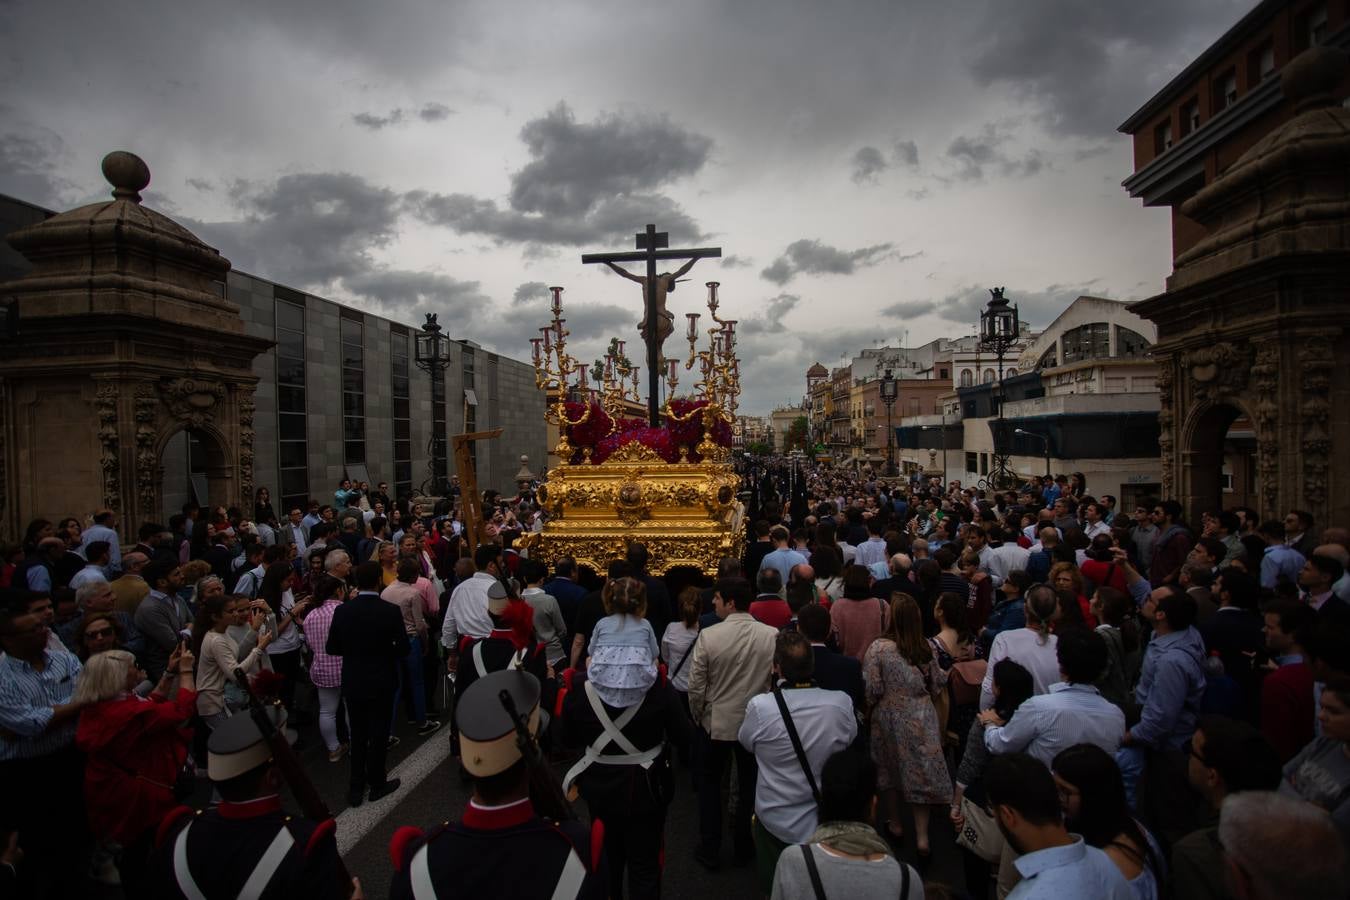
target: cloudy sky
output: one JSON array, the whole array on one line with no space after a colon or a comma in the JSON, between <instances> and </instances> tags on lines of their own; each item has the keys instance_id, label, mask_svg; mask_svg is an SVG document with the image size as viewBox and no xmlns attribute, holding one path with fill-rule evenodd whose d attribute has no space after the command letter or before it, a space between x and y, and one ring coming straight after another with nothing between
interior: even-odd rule
<instances>
[{"instance_id":1,"label":"cloudy sky","mask_svg":"<svg viewBox=\"0 0 1350 900\"><path fill-rule=\"evenodd\" d=\"M640 289L579 260L581 252L632 249L633 234L650 221L671 233L672 246L721 246L723 260L700 262L669 302L677 317L704 309L704 281L720 280L724 314L742 322L746 412L762 412L801 395L806 367L885 341L915 342L970 333L989 285L1003 285L1033 324L1043 325L1080 292L1129 300L1158 293L1170 268L1168 216L1128 198L1118 184L1132 170L1129 143L1114 127L1251 7L1255 0L891 0L710 0L542 3L511 0L237 0L233 3L0 0L0 192L59 209L107 196L97 165L109 149L129 149L146 159L154 176L146 201L191 226L244 270L413 323L435 310L453 333L523 359L545 313L548 285L563 285L573 337L593 356L612 334L636 341Z\"/></svg>"}]
</instances>

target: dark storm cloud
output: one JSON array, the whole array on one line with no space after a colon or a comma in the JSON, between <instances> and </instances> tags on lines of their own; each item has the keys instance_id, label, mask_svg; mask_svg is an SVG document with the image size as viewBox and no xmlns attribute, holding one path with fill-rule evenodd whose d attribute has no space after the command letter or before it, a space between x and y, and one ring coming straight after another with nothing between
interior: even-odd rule
<instances>
[{"instance_id":1,"label":"dark storm cloud","mask_svg":"<svg viewBox=\"0 0 1350 900\"><path fill-rule=\"evenodd\" d=\"M547 284L541 281L530 281L518 285L514 292L512 299L512 305L517 306L535 304L541 300L548 300L551 296Z\"/></svg>"},{"instance_id":2,"label":"dark storm cloud","mask_svg":"<svg viewBox=\"0 0 1350 900\"><path fill-rule=\"evenodd\" d=\"M400 124L408 120L409 113L399 106L382 115L368 112L355 113L351 118L356 124L373 131ZM435 102L427 102L411 113L424 122L436 122L446 120L454 111L446 105Z\"/></svg>"},{"instance_id":3,"label":"dark storm cloud","mask_svg":"<svg viewBox=\"0 0 1350 900\"><path fill-rule=\"evenodd\" d=\"M185 218L183 223L218 248L240 268L288 284L316 287L371 271L375 266L371 252L390 243L395 236L401 202L398 194L355 175L344 173L304 173L283 176L270 186L244 182L234 185L234 200L243 218L224 222L198 222Z\"/></svg>"},{"instance_id":4,"label":"dark storm cloud","mask_svg":"<svg viewBox=\"0 0 1350 900\"><path fill-rule=\"evenodd\" d=\"M664 117L606 115L587 123L579 123L566 104L560 103L546 114L524 124L520 135L532 160L512 175L507 204L465 193L445 194L414 192L408 195L411 211L420 219L465 233L489 236L500 243L577 246L619 241L628 246L636 223L657 222L676 245L705 237L696 222L672 199L654 189L699 171L707 161L712 140L684 129Z\"/></svg>"},{"instance_id":5,"label":"dark storm cloud","mask_svg":"<svg viewBox=\"0 0 1350 900\"><path fill-rule=\"evenodd\" d=\"M919 162L918 148L915 142L911 140L899 140L894 143L892 150L893 157L897 164L915 168Z\"/></svg>"},{"instance_id":6,"label":"dark storm cloud","mask_svg":"<svg viewBox=\"0 0 1350 900\"><path fill-rule=\"evenodd\" d=\"M822 243L818 240L802 239L788 245L783 254L761 272L762 278L783 286L799 274L820 274L851 275L859 269L874 266L888 259L907 260L919 254L900 255L891 242L848 251L844 251Z\"/></svg>"},{"instance_id":7,"label":"dark storm cloud","mask_svg":"<svg viewBox=\"0 0 1350 900\"><path fill-rule=\"evenodd\" d=\"M1092 290L1096 279L1078 284L1053 284L1039 290L1024 290L1009 286L1004 294L1010 303L1017 306L1020 318L1035 327L1045 327L1081 295L1101 296L1101 292ZM936 308L940 317L949 321L970 324L978 321L981 312L986 308L990 295L986 287L972 285L961 288L945 297Z\"/></svg>"},{"instance_id":8,"label":"dark storm cloud","mask_svg":"<svg viewBox=\"0 0 1350 900\"><path fill-rule=\"evenodd\" d=\"M854 182L860 184L876 182L878 176L887 169L888 165L881 151L872 146L864 146L856 151L852 159L852 172L851 177Z\"/></svg>"},{"instance_id":9,"label":"dark storm cloud","mask_svg":"<svg viewBox=\"0 0 1350 900\"><path fill-rule=\"evenodd\" d=\"M938 302L929 300L919 300L915 301L902 301L880 309L881 315L899 318L916 318L933 312L938 309Z\"/></svg>"},{"instance_id":10,"label":"dark storm cloud","mask_svg":"<svg viewBox=\"0 0 1350 900\"><path fill-rule=\"evenodd\" d=\"M436 102L428 102L421 107L417 112L418 117L424 121L429 122L436 122L445 120L455 111L443 104Z\"/></svg>"},{"instance_id":11,"label":"dark storm cloud","mask_svg":"<svg viewBox=\"0 0 1350 900\"><path fill-rule=\"evenodd\" d=\"M612 336L630 342L630 354L638 339L636 328L640 315L636 302L632 308L613 304L565 303L565 327L572 333L568 338L567 351L581 360L590 360L601 354ZM541 299L531 304L512 305L511 309L497 314L476 316L472 323L472 336L475 341L517 358L525 359L530 351L529 338L540 336L537 329L546 325L552 320L546 303Z\"/></svg>"},{"instance_id":12,"label":"dark storm cloud","mask_svg":"<svg viewBox=\"0 0 1350 900\"><path fill-rule=\"evenodd\" d=\"M982 21L982 38L976 42L971 71L980 84L1007 83L1041 107L1046 125L1058 133L1096 137L1111 135L1113 128L1202 47L1197 41L1210 42L1253 5L1251 0L1144 0L1123 4L1083 2L1076 0L1026 0L1018 3L993 3Z\"/></svg>"},{"instance_id":13,"label":"dark storm cloud","mask_svg":"<svg viewBox=\"0 0 1350 900\"><path fill-rule=\"evenodd\" d=\"M519 135L533 159L511 178L510 205L516 211L573 217L584 215L604 198L647 191L698 172L706 162L713 143L709 138L686 130L664 117L623 117L608 114L588 123L579 123L565 103L560 103L542 117L526 122Z\"/></svg>"},{"instance_id":14,"label":"dark storm cloud","mask_svg":"<svg viewBox=\"0 0 1350 900\"><path fill-rule=\"evenodd\" d=\"M64 144L56 135L41 131L34 131L26 134L6 133L0 136L0 193L8 194L47 208L62 206L62 197L72 185L58 174L57 164L65 152ZM0 115L8 110L0 105Z\"/></svg>"},{"instance_id":15,"label":"dark storm cloud","mask_svg":"<svg viewBox=\"0 0 1350 900\"><path fill-rule=\"evenodd\" d=\"M383 268L377 267L342 278L342 286L352 294L364 298L393 316L409 319L423 312L444 313L447 319L459 318L482 310L489 300L482 291L478 281L463 281L437 273Z\"/></svg>"},{"instance_id":16,"label":"dark storm cloud","mask_svg":"<svg viewBox=\"0 0 1350 900\"><path fill-rule=\"evenodd\" d=\"M725 268L749 268L753 266L753 260L742 255L736 254L729 254L719 258L720 265Z\"/></svg>"},{"instance_id":17,"label":"dark storm cloud","mask_svg":"<svg viewBox=\"0 0 1350 900\"><path fill-rule=\"evenodd\" d=\"M739 335L750 336L761 334L781 334L788 329L783 320L801 301L801 296L784 293L768 300L766 308L760 314L741 321L738 331Z\"/></svg>"},{"instance_id":18,"label":"dark storm cloud","mask_svg":"<svg viewBox=\"0 0 1350 900\"><path fill-rule=\"evenodd\" d=\"M946 151L946 157L956 167L955 178L965 181L979 181L984 179L987 170L994 169L1006 177L1029 177L1041 171L1045 164L1040 151L1032 150L1019 157L1008 155L1003 148L1011 141L1011 135L992 124L987 124L977 135L960 135L953 140Z\"/></svg>"},{"instance_id":19,"label":"dark storm cloud","mask_svg":"<svg viewBox=\"0 0 1350 900\"><path fill-rule=\"evenodd\" d=\"M444 195L413 191L408 196L410 211L424 222L447 227L462 233L484 235L503 243L579 246L613 244L615 249L630 249L635 223L656 222L669 234L673 244L695 242L703 237L701 229L672 199L660 194L614 196L601 199L583 215L553 216L525 213L498 205L496 201L467 194Z\"/></svg>"}]
</instances>

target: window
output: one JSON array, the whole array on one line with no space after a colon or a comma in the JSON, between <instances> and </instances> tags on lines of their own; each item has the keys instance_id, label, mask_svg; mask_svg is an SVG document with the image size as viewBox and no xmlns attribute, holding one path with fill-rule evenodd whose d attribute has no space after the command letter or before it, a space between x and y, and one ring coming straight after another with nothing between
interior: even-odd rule
<instances>
[{"instance_id":1,"label":"window","mask_svg":"<svg viewBox=\"0 0 1350 900\"><path fill-rule=\"evenodd\" d=\"M393 323L391 327L391 374L392 422L394 449L393 457L394 469L393 478L394 498L412 491L412 461L410 427L410 391L409 338L404 327Z\"/></svg>"},{"instance_id":2,"label":"window","mask_svg":"<svg viewBox=\"0 0 1350 900\"><path fill-rule=\"evenodd\" d=\"M365 443L363 322L361 314L342 309L340 315L342 396L343 400L343 424L344 462L348 464L363 464L365 460Z\"/></svg>"},{"instance_id":3,"label":"window","mask_svg":"<svg viewBox=\"0 0 1350 900\"><path fill-rule=\"evenodd\" d=\"M1220 479L1221 483L1221 489L1223 493L1232 493L1234 490L1234 479L1231 467L1226 461L1222 467Z\"/></svg>"},{"instance_id":4,"label":"window","mask_svg":"<svg viewBox=\"0 0 1350 900\"><path fill-rule=\"evenodd\" d=\"M1215 112L1221 111L1233 105L1237 100L1237 78L1235 69L1230 68L1216 79L1214 83L1214 100L1212 107Z\"/></svg>"},{"instance_id":5,"label":"window","mask_svg":"<svg viewBox=\"0 0 1350 900\"><path fill-rule=\"evenodd\" d=\"M990 384L994 382L996 378L995 370L991 368L987 368L984 372L982 380L983 384Z\"/></svg>"},{"instance_id":6,"label":"window","mask_svg":"<svg viewBox=\"0 0 1350 900\"><path fill-rule=\"evenodd\" d=\"M978 460L977 453L968 451L965 455L966 459L966 471L973 474L977 472Z\"/></svg>"},{"instance_id":7,"label":"window","mask_svg":"<svg viewBox=\"0 0 1350 900\"><path fill-rule=\"evenodd\" d=\"M1077 361L1106 358L1110 357L1109 342L1109 324L1104 322L1096 322L1065 331L1061 339L1063 346L1063 359L1062 364L1066 365Z\"/></svg>"},{"instance_id":8,"label":"window","mask_svg":"<svg viewBox=\"0 0 1350 900\"><path fill-rule=\"evenodd\" d=\"M465 422L464 429L466 433L477 431L477 400L475 386L476 351L473 347L466 344L463 348L462 360L462 371L465 401ZM468 446L471 463L476 473L478 466L476 447L476 442L470 442Z\"/></svg>"},{"instance_id":9,"label":"window","mask_svg":"<svg viewBox=\"0 0 1350 900\"><path fill-rule=\"evenodd\" d=\"M287 291L295 297L293 301L274 296L277 382L278 388L278 454L280 483L276 491L284 511L294 508L306 509L308 501L308 474L306 418L305 338L305 311L303 295Z\"/></svg>"},{"instance_id":10,"label":"window","mask_svg":"<svg viewBox=\"0 0 1350 900\"><path fill-rule=\"evenodd\" d=\"M1155 155L1160 155L1170 149L1173 143L1172 123L1170 119L1159 124L1155 129L1154 133Z\"/></svg>"},{"instance_id":11,"label":"window","mask_svg":"<svg viewBox=\"0 0 1350 900\"><path fill-rule=\"evenodd\" d=\"M950 377L950 373L948 368L944 367L939 369L939 380L946 380Z\"/></svg>"},{"instance_id":12,"label":"window","mask_svg":"<svg viewBox=\"0 0 1350 900\"><path fill-rule=\"evenodd\" d=\"M1324 43L1328 32L1327 21L1327 10L1325 4L1320 4L1304 12L1297 20L1295 38L1299 51Z\"/></svg>"},{"instance_id":13,"label":"window","mask_svg":"<svg viewBox=\"0 0 1350 900\"><path fill-rule=\"evenodd\" d=\"M1198 99L1192 98L1181 107L1180 126L1181 137L1186 137L1200 127L1200 116Z\"/></svg>"},{"instance_id":14,"label":"window","mask_svg":"<svg viewBox=\"0 0 1350 900\"><path fill-rule=\"evenodd\" d=\"M969 387L973 385L973 372L969 369L962 369L960 376L960 387Z\"/></svg>"},{"instance_id":15,"label":"window","mask_svg":"<svg viewBox=\"0 0 1350 900\"><path fill-rule=\"evenodd\" d=\"M1147 356L1150 344L1141 334L1123 326L1117 326L1117 356L1127 358L1138 358Z\"/></svg>"},{"instance_id":16,"label":"window","mask_svg":"<svg viewBox=\"0 0 1350 900\"><path fill-rule=\"evenodd\" d=\"M1042 355L1036 364L1036 368L1038 371L1043 369L1056 367L1058 365L1057 352L1057 345L1052 343Z\"/></svg>"},{"instance_id":17,"label":"window","mask_svg":"<svg viewBox=\"0 0 1350 900\"><path fill-rule=\"evenodd\" d=\"M983 475L987 475L989 470L989 453L979 453L979 474Z\"/></svg>"}]
</instances>

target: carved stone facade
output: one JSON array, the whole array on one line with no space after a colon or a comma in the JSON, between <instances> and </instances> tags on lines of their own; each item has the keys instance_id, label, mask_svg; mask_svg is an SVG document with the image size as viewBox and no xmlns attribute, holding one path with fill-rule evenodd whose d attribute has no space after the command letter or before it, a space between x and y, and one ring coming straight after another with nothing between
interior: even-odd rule
<instances>
[{"instance_id":1,"label":"carved stone facade","mask_svg":"<svg viewBox=\"0 0 1350 900\"><path fill-rule=\"evenodd\" d=\"M272 344L246 334L237 308L221 296L229 262L172 220L141 206L139 192L150 180L145 164L131 154L113 153L104 160L104 173L114 187L113 199L61 214L8 235L9 242L33 264L29 273L0 287L0 295L18 304L18 339L0 345L0 465L0 531L12 539L31 518L89 514L100 507L115 510L123 538L132 539L141 523L167 519L161 504L165 448L176 433L190 429L204 458L193 462L205 475L211 504L252 506L254 357Z\"/></svg>"},{"instance_id":2,"label":"carved stone facade","mask_svg":"<svg viewBox=\"0 0 1350 900\"><path fill-rule=\"evenodd\" d=\"M1344 53L1317 47L1300 55L1281 72L1283 90L1299 103L1299 114L1259 141L1221 176L1181 206L1181 213L1207 230L1208 235L1178 256L1166 293L1134 305L1133 310L1157 323L1159 340L1152 351L1157 362L1164 494L1181 501L1192 522L1205 510L1224 506L1220 480L1225 434L1236 419L1250 420L1255 439L1257 489L1263 518L1302 508L1312 514L1318 528L1350 521L1350 373L1343 361L1350 357L1350 165L1350 111L1329 100L1329 91L1347 70Z\"/></svg>"}]
</instances>

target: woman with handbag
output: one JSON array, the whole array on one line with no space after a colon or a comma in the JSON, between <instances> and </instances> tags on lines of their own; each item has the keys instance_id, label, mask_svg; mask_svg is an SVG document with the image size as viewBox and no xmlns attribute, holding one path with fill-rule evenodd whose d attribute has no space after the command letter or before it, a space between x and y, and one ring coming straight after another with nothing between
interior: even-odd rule
<instances>
[{"instance_id":1,"label":"woman with handbag","mask_svg":"<svg viewBox=\"0 0 1350 900\"><path fill-rule=\"evenodd\" d=\"M133 690L145 677L130 651L110 650L91 655L78 677L71 703L83 704L76 733L76 745L85 754L84 785L85 806L91 831L97 841L122 845L118 869L126 897L144 896L140 890L156 828L179 800L179 785L192 736L187 726L195 709L193 655L184 642L170 656L163 677L147 698L138 697Z\"/></svg>"},{"instance_id":2,"label":"woman with handbag","mask_svg":"<svg viewBox=\"0 0 1350 900\"><path fill-rule=\"evenodd\" d=\"M912 596L897 593L892 603L888 626L866 651L863 662L866 695L871 711L871 752L879 770L878 784L884 801L883 814L889 836L897 841L904 837L897 802L902 799L912 809L916 831L916 846L921 860L929 857L928 827L931 805L950 803L952 788L943 754L937 714L933 699L945 689L947 678L924 637L919 609Z\"/></svg>"}]
</instances>

